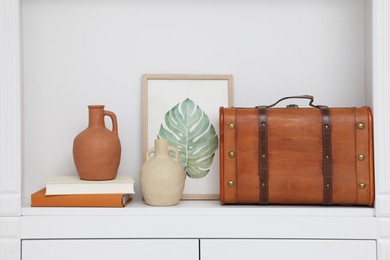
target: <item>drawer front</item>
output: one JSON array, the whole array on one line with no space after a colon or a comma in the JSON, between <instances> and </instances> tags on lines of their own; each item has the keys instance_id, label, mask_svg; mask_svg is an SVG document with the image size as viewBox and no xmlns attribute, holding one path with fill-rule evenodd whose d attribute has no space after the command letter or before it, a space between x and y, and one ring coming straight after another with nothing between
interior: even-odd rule
<instances>
[{"instance_id":1,"label":"drawer front","mask_svg":"<svg viewBox=\"0 0 390 260\"><path fill-rule=\"evenodd\" d=\"M100 260L127 260L131 259L144 260L181 260L185 259L192 260L199 260L199 242L195 239L117 239L75 240L22 240L22 260L34 260L38 259L43 260L70 260L83 260L87 259Z\"/></svg>"},{"instance_id":2,"label":"drawer front","mask_svg":"<svg viewBox=\"0 0 390 260\"><path fill-rule=\"evenodd\" d=\"M255 239L206 239L201 241L201 260L215 260L219 259L228 260L235 260L239 259L246 260L257 260L261 259L274 260L330 260L328 259L337 260L353 259L356 260L376 260L376 241L372 240L299 240L283 239L279 240Z\"/></svg>"}]
</instances>

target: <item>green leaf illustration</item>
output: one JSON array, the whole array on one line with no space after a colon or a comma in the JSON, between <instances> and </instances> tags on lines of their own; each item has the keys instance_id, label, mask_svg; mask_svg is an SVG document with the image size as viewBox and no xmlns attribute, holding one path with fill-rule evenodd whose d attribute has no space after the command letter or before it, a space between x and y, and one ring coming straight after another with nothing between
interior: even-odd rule
<instances>
[{"instance_id":1,"label":"green leaf illustration","mask_svg":"<svg viewBox=\"0 0 390 260\"><path fill-rule=\"evenodd\" d=\"M190 99L188 98L175 106L165 114L165 125L161 124L158 138L169 140L169 144L179 151L179 161L184 168L188 177L196 179L202 178L208 174L216 151L218 147L218 137L213 126L204 111Z\"/></svg>"}]
</instances>

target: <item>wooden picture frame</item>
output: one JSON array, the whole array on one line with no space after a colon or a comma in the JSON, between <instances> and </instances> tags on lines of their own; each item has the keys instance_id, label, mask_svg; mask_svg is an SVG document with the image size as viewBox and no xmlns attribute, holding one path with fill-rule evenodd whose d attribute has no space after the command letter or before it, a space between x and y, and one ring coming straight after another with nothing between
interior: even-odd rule
<instances>
[{"instance_id":1,"label":"wooden picture frame","mask_svg":"<svg viewBox=\"0 0 390 260\"><path fill-rule=\"evenodd\" d=\"M142 80L142 145L143 161L145 160L147 150L154 146L154 139L166 137L163 132L176 130L166 125L166 119L168 111L179 111L181 106L188 106L194 109L193 111L203 111L202 120L209 120L209 128L206 132L215 132L216 137L210 136L213 141L207 141L205 145L209 145L216 149L213 155L208 158L211 162L209 169L201 174L185 167L187 158L187 153L181 153L181 163L186 170L186 182L183 194L182 199L219 199L219 107L233 106L233 75L209 74L144 74ZM217 137L217 148L214 147Z\"/></svg>"}]
</instances>

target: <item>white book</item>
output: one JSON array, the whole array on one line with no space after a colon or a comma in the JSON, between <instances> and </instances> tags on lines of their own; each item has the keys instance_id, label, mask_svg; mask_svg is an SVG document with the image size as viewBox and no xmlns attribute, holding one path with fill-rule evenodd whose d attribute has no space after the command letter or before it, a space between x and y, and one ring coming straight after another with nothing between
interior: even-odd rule
<instances>
[{"instance_id":1,"label":"white book","mask_svg":"<svg viewBox=\"0 0 390 260\"><path fill-rule=\"evenodd\" d=\"M99 181L82 180L77 176L51 176L46 179L46 191L45 195L59 195L82 194L134 194L134 181L132 177L127 175L118 175L115 179L111 180Z\"/></svg>"}]
</instances>

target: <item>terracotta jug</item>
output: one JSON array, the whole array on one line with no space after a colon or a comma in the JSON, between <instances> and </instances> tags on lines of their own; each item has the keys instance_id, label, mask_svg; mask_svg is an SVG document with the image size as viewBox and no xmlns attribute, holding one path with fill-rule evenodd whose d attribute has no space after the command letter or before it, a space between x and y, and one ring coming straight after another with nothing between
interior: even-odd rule
<instances>
[{"instance_id":1,"label":"terracotta jug","mask_svg":"<svg viewBox=\"0 0 390 260\"><path fill-rule=\"evenodd\" d=\"M155 139L155 147L148 150L146 155L146 159L141 168L140 178L142 194L146 204L157 206L168 206L177 204L180 200L183 192L185 180L185 174L183 168L178 161L179 155L178 151L175 148L168 146L168 140L162 139ZM170 157L170 153L174 153L176 157Z\"/></svg>"},{"instance_id":2,"label":"terracotta jug","mask_svg":"<svg viewBox=\"0 0 390 260\"><path fill-rule=\"evenodd\" d=\"M120 163L121 149L120 141L118 135L118 131L116 115L112 112L104 110L104 105L88 105L89 113L89 123L87 128L75 137L73 145L73 155L76 168L80 179L87 180L108 180L116 178L118 169ZM105 116L110 116L112 123L112 131L106 128L104 120Z\"/></svg>"}]
</instances>

